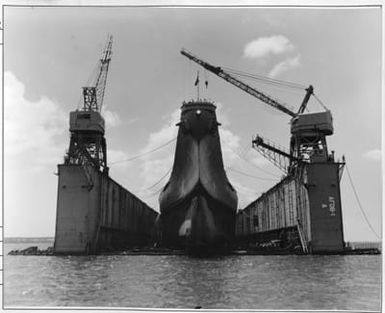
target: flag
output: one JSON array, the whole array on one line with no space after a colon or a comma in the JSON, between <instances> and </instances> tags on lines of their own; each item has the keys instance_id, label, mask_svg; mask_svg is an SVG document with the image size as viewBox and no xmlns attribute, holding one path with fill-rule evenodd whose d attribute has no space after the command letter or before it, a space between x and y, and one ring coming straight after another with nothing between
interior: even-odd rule
<instances>
[{"instance_id":1,"label":"flag","mask_svg":"<svg viewBox=\"0 0 385 313\"><path fill-rule=\"evenodd\" d=\"M197 86L199 82L199 70L197 73L197 77L195 82L194 85Z\"/></svg>"}]
</instances>

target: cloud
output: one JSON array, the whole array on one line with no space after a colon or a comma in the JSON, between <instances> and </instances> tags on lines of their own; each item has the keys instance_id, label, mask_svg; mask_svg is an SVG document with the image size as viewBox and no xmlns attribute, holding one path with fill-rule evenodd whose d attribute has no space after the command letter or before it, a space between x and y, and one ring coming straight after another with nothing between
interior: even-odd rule
<instances>
[{"instance_id":1,"label":"cloud","mask_svg":"<svg viewBox=\"0 0 385 313\"><path fill-rule=\"evenodd\" d=\"M294 57L290 57L283 61L275 65L269 73L268 76L272 78L274 78L278 76L284 72L288 71L288 70L296 68L300 66L300 55L298 55Z\"/></svg>"},{"instance_id":2,"label":"cloud","mask_svg":"<svg viewBox=\"0 0 385 313\"><path fill-rule=\"evenodd\" d=\"M106 126L107 127L116 127L120 125L121 123L120 117L119 117L118 113L115 112L110 110L104 110L103 115L105 120Z\"/></svg>"},{"instance_id":3,"label":"cloud","mask_svg":"<svg viewBox=\"0 0 385 313\"><path fill-rule=\"evenodd\" d=\"M254 153L249 160L249 161L257 167L260 167L265 168L266 166L271 164L269 160L265 157L261 155L258 153Z\"/></svg>"},{"instance_id":4,"label":"cloud","mask_svg":"<svg viewBox=\"0 0 385 313\"><path fill-rule=\"evenodd\" d=\"M265 37L261 37L246 44L244 51L244 56L250 58L261 58L267 56L271 54L276 55L283 54L291 51L295 48L293 44L286 37L282 35L274 35L276 36Z\"/></svg>"},{"instance_id":5,"label":"cloud","mask_svg":"<svg viewBox=\"0 0 385 313\"><path fill-rule=\"evenodd\" d=\"M153 153L149 154L143 158L142 169L141 175L143 179L143 188L146 188L152 185L160 179L171 168L175 149L175 142L167 147L160 149ZM180 115L180 110L177 109L169 115L165 124L161 127L159 131L153 132L148 136L147 143L141 151L140 153L144 153L153 150L175 138L176 138L178 129L175 124L179 121ZM159 184L159 188L167 182L166 178Z\"/></svg>"},{"instance_id":6,"label":"cloud","mask_svg":"<svg viewBox=\"0 0 385 313\"><path fill-rule=\"evenodd\" d=\"M124 151L112 149L108 149L107 151L107 155L108 163L114 166L113 167L113 168L118 167L126 167L130 165L132 163L123 161L131 157L126 153Z\"/></svg>"},{"instance_id":7,"label":"cloud","mask_svg":"<svg viewBox=\"0 0 385 313\"><path fill-rule=\"evenodd\" d=\"M222 151L224 166L230 166L238 159L237 152L239 155L240 143L240 137L236 135L231 131L228 129L220 127L219 130L220 139Z\"/></svg>"},{"instance_id":8,"label":"cloud","mask_svg":"<svg viewBox=\"0 0 385 313\"><path fill-rule=\"evenodd\" d=\"M221 123L222 127L228 127L231 123L230 118L229 120L228 110L221 102L217 102L215 103L216 109L216 113L218 122Z\"/></svg>"},{"instance_id":9,"label":"cloud","mask_svg":"<svg viewBox=\"0 0 385 313\"><path fill-rule=\"evenodd\" d=\"M25 87L23 83L17 79L12 72L8 71L4 73L4 139L5 165L16 168L24 164L28 164L28 169L39 169L47 165L53 165L62 161L66 147L69 143L63 139L68 137L63 136L68 130L68 115L60 108L59 104L43 95L38 101L30 101L25 98Z\"/></svg>"},{"instance_id":10,"label":"cloud","mask_svg":"<svg viewBox=\"0 0 385 313\"><path fill-rule=\"evenodd\" d=\"M369 160L376 161L380 161L382 156L381 150L379 149L372 149L374 150L367 151L367 152L363 154L363 157Z\"/></svg>"}]
</instances>

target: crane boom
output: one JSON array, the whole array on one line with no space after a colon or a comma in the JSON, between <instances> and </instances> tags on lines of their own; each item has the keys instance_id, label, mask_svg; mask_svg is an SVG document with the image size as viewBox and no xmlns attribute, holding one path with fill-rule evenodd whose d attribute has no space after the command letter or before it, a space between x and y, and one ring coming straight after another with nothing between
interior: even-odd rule
<instances>
[{"instance_id":1,"label":"crane boom","mask_svg":"<svg viewBox=\"0 0 385 313\"><path fill-rule=\"evenodd\" d=\"M306 94L299 109L297 114L302 114L305 110L311 95L313 94L314 88L311 84L306 90Z\"/></svg>"},{"instance_id":2,"label":"crane boom","mask_svg":"<svg viewBox=\"0 0 385 313\"><path fill-rule=\"evenodd\" d=\"M102 57L99 61L98 66L98 73L96 78L91 86L83 87L84 106L84 110L88 110L101 112L102 107L104 98L104 95L106 84L109 64L111 60L112 50L112 42L113 38L112 35L109 35Z\"/></svg>"},{"instance_id":3,"label":"crane boom","mask_svg":"<svg viewBox=\"0 0 385 313\"><path fill-rule=\"evenodd\" d=\"M210 64L196 57L184 50L181 50L181 54L200 65L206 69L220 77L230 83L243 90L251 95L285 113L293 117L297 116L297 114L289 109L285 106L270 97L248 85L227 73L221 67L217 67Z\"/></svg>"},{"instance_id":4,"label":"crane boom","mask_svg":"<svg viewBox=\"0 0 385 313\"><path fill-rule=\"evenodd\" d=\"M296 158L291 154L277 147L273 144L268 142L258 135L252 140L252 147L255 149L270 161L284 172L288 173L292 167L287 165L300 162L300 159Z\"/></svg>"}]
</instances>

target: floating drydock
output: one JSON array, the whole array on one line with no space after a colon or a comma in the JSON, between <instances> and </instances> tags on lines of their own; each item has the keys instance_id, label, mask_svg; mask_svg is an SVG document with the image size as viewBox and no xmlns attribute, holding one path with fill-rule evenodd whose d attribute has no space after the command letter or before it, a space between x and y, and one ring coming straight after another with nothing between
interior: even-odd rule
<instances>
[{"instance_id":1,"label":"floating drydock","mask_svg":"<svg viewBox=\"0 0 385 313\"><path fill-rule=\"evenodd\" d=\"M278 248L300 250L304 253L336 253L344 251L344 246L340 186L340 181L345 163L335 161L334 152L328 153L326 142L326 136L332 135L333 131L331 114L328 112L304 114L297 117L292 123L291 154L286 154L291 158L287 176L281 181L237 214L237 223L236 232L239 243L247 246L261 247L274 245ZM264 154L277 163L277 154L285 157L285 153L264 142L261 137L257 137L252 143ZM268 151L275 154L267 154Z\"/></svg>"},{"instance_id":2,"label":"floating drydock","mask_svg":"<svg viewBox=\"0 0 385 313\"><path fill-rule=\"evenodd\" d=\"M233 243L235 228L235 217L238 199L236 192L230 183L224 170L218 130L218 124L215 111L216 107L211 102L198 100L183 103L181 110L181 121L177 124L179 128L173 168L170 179L159 196L160 210L160 221L161 245L168 247L177 247L193 252L212 252L219 249L227 248Z\"/></svg>"},{"instance_id":3,"label":"floating drydock","mask_svg":"<svg viewBox=\"0 0 385 313\"><path fill-rule=\"evenodd\" d=\"M154 239L154 223L158 214L138 198L114 181L106 174L96 170L92 165L60 164L58 167L59 173L56 227L54 254L92 254L112 250L122 250L132 247L149 246Z\"/></svg>"},{"instance_id":4,"label":"floating drydock","mask_svg":"<svg viewBox=\"0 0 385 313\"><path fill-rule=\"evenodd\" d=\"M341 252L344 248L339 182L339 163L331 162L305 165L303 172L292 176L288 176L237 214L236 234L239 242L248 245L262 246L273 242L280 247L291 249L300 248L304 253L333 252Z\"/></svg>"},{"instance_id":5,"label":"floating drydock","mask_svg":"<svg viewBox=\"0 0 385 313\"><path fill-rule=\"evenodd\" d=\"M70 112L69 129L71 134L69 148L64 160L64 164L58 165L58 189L56 227L54 247L53 252L57 254L84 254L97 253L108 250L121 250L136 246L148 246L154 239L154 227L157 213L136 197L109 177L109 169L107 163L107 148L105 136L105 122L101 112L108 69L111 58L112 36L109 35L103 56L99 61L97 74L91 86L83 87L83 109Z\"/></svg>"}]
</instances>

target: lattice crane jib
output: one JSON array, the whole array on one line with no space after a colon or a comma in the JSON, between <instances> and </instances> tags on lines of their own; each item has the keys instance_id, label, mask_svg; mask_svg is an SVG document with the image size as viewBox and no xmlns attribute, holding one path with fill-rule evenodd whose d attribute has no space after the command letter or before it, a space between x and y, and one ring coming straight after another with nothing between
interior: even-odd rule
<instances>
[{"instance_id":1,"label":"lattice crane jib","mask_svg":"<svg viewBox=\"0 0 385 313\"><path fill-rule=\"evenodd\" d=\"M252 147L265 157L277 167L285 173L287 174L291 173L294 164L297 165L301 161L282 148L270 142L258 135L256 135L252 141Z\"/></svg>"},{"instance_id":2,"label":"lattice crane jib","mask_svg":"<svg viewBox=\"0 0 385 313\"><path fill-rule=\"evenodd\" d=\"M109 64L111 60L112 50L112 36L109 34L107 42L102 55L98 62L96 75L89 86L83 87L83 109L70 112L70 134L71 132L70 146L65 160L65 164L90 165L104 172L108 172L107 161L107 156L106 141L104 136L105 130L105 122L101 112L103 104Z\"/></svg>"},{"instance_id":3,"label":"lattice crane jib","mask_svg":"<svg viewBox=\"0 0 385 313\"><path fill-rule=\"evenodd\" d=\"M90 86L83 87L83 99L84 103L83 110L86 111L94 111L101 112L104 98L104 94L106 85L108 70L111 59L112 53L112 45L113 39L112 35L109 35L108 39L101 58L98 63L97 74Z\"/></svg>"}]
</instances>

